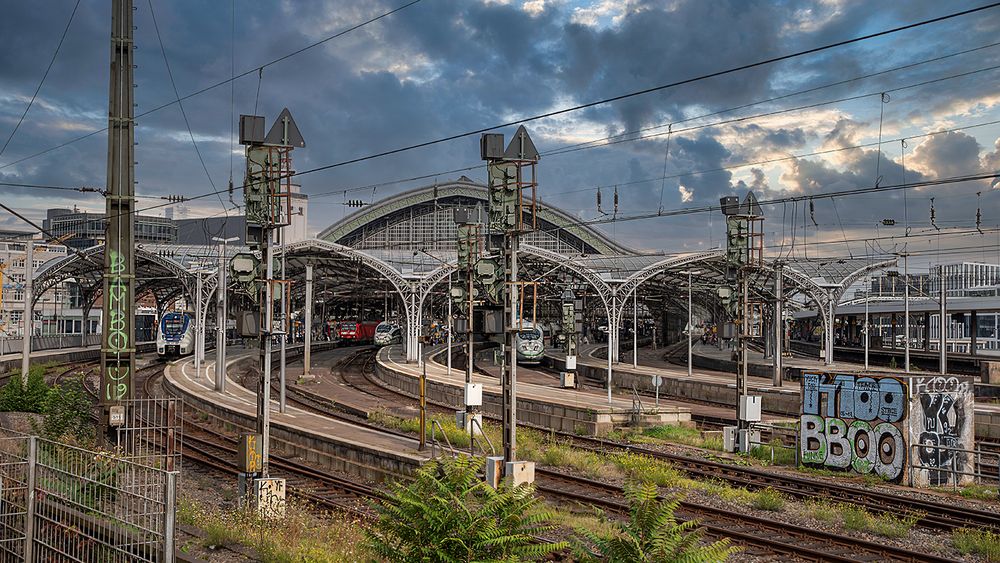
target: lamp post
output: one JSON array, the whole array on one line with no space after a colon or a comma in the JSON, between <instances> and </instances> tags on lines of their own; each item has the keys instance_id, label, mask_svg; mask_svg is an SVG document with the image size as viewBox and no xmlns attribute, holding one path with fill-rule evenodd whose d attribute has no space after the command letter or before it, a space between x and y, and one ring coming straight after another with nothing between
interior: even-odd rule
<instances>
[{"instance_id":1,"label":"lamp post","mask_svg":"<svg viewBox=\"0 0 1000 563\"><path fill-rule=\"evenodd\" d=\"M688 276L688 321L687 325L688 341L688 357L687 368L689 377L693 375L693 370L692 361L693 355L692 351L693 345L693 316L692 312L693 306L692 292L693 288L693 275L698 275L703 272L699 270L687 270L679 272Z\"/></svg>"},{"instance_id":2,"label":"lamp post","mask_svg":"<svg viewBox=\"0 0 1000 563\"><path fill-rule=\"evenodd\" d=\"M217 301L217 323L215 381L215 390L221 393L225 391L226 363L226 326L228 317L227 312L227 247L230 242L238 241L240 237L221 238L212 236L212 241L219 243L219 258L216 293Z\"/></svg>"}]
</instances>

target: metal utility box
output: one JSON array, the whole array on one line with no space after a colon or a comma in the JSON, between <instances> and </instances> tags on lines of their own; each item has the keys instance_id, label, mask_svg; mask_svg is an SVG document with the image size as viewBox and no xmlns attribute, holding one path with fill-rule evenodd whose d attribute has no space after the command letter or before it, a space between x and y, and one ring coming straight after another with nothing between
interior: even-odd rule
<instances>
[{"instance_id":1,"label":"metal utility box","mask_svg":"<svg viewBox=\"0 0 1000 563\"><path fill-rule=\"evenodd\" d=\"M481 137L481 159L485 160L490 159L499 159L503 158L504 152L504 138L503 134L484 133Z\"/></svg>"},{"instance_id":2,"label":"metal utility box","mask_svg":"<svg viewBox=\"0 0 1000 563\"><path fill-rule=\"evenodd\" d=\"M761 396L740 396L739 415L740 420L751 422L761 422Z\"/></svg>"},{"instance_id":3,"label":"metal utility box","mask_svg":"<svg viewBox=\"0 0 1000 563\"><path fill-rule=\"evenodd\" d=\"M739 430L738 433L739 451L742 453L748 453L755 447L759 446L761 443L761 435L760 431L752 428L748 429Z\"/></svg>"},{"instance_id":4,"label":"metal utility box","mask_svg":"<svg viewBox=\"0 0 1000 563\"><path fill-rule=\"evenodd\" d=\"M495 489L499 487L500 481L503 475L503 465L504 461L502 456L490 456L486 458L485 477L486 483Z\"/></svg>"},{"instance_id":5,"label":"metal utility box","mask_svg":"<svg viewBox=\"0 0 1000 563\"><path fill-rule=\"evenodd\" d=\"M239 144L246 145L263 144L265 135L264 128L264 116L241 115L239 125Z\"/></svg>"},{"instance_id":6,"label":"metal utility box","mask_svg":"<svg viewBox=\"0 0 1000 563\"><path fill-rule=\"evenodd\" d=\"M726 196L721 198L720 199L720 204L723 215L729 216L738 214L740 210L740 199L736 196Z\"/></svg>"},{"instance_id":7,"label":"metal utility box","mask_svg":"<svg viewBox=\"0 0 1000 563\"><path fill-rule=\"evenodd\" d=\"M803 464L863 474L874 474L888 481L916 486L959 486L972 482L976 463L975 446L973 377L945 375L921 376L902 374L868 373L805 372L802 377L801 412L799 424L800 456Z\"/></svg>"},{"instance_id":8,"label":"metal utility box","mask_svg":"<svg viewBox=\"0 0 1000 563\"><path fill-rule=\"evenodd\" d=\"M566 356L565 365L565 369L571 371L575 371L577 368L577 359L576 355Z\"/></svg>"},{"instance_id":9,"label":"metal utility box","mask_svg":"<svg viewBox=\"0 0 1000 563\"><path fill-rule=\"evenodd\" d=\"M505 479L510 486L516 486L524 484L532 484L534 481L534 462L524 461L514 461L506 463Z\"/></svg>"},{"instance_id":10,"label":"metal utility box","mask_svg":"<svg viewBox=\"0 0 1000 563\"><path fill-rule=\"evenodd\" d=\"M238 334L242 337L256 337L260 336L260 315L258 311L238 311L236 315L236 329Z\"/></svg>"},{"instance_id":11,"label":"metal utility box","mask_svg":"<svg viewBox=\"0 0 1000 563\"><path fill-rule=\"evenodd\" d=\"M575 388L575 374L571 372L562 371L564 372L560 372L560 386L563 388Z\"/></svg>"},{"instance_id":12,"label":"metal utility box","mask_svg":"<svg viewBox=\"0 0 1000 563\"><path fill-rule=\"evenodd\" d=\"M465 392L464 397L466 406L482 406L483 402L483 393L482 384L476 383L465 383Z\"/></svg>"},{"instance_id":13,"label":"metal utility box","mask_svg":"<svg viewBox=\"0 0 1000 563\"><path fill-rule=\"evenodd\" d=\"M722 431L723 443L723 450L729 452L735 452L737 449L737 426L725 426Z\"/></svg>"},{"instance_id":14,"label":"metal utility box","mask_svg":"<svg viewBox=\"0 0 1000 563\"><path fill-rule=\"evenodd\" d=\"M257 473L261 471L263 458L262 453L262 435L257 433L242 433L238 443L237 465L241 473Z\"/></svg>"}]
</instances>

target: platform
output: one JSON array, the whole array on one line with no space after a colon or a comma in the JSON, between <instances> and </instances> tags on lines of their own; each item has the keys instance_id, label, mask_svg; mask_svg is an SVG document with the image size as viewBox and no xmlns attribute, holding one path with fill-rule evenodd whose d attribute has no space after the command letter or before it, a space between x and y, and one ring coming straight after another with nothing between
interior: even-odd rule
<instances>
[{"instance_id":1,"label":"platform","mask_svg":"<svg viewBox=\"0 0 1000 563\"><path fill-rule=\"evenodd\" d=\"M519 380L517 386L517 422L563 431L589 435L603 435L618 427L628 425L654 425L688 423L691 419L689 408L673 405L662 405L656 412L646 406L639 413L631 400L615 397L609 405L606 393L589 390L562 389L552 384L543 385ZM382 384L413 395L418 393L419 379L425 365L427 372L427 395L429 400L450 405L457 409L464 409L465 372L455 368L449 376L446 366L430 359L422 365L405 362L401 346L389 346L381 349L377 355L376 376ZM483 385L483 411L492 416L501 416L501 392L499 379L476 373L472 381Z\"/></svg>"},{"instance_id":2,"label":"platform","mask_svg":"<svg viewBox=\"0 0 1000 563\"><path fill-rule=\"evenodd\" d=\"M418 440L389 434L320 415L289 405L284 413L278 412L278 402L271 400L271 440L275 446L311 462L370 479L380 480L412 472L429 459L427 454L417 451ZM220 393L214 390L214 361L206 361L200 372L195 372L192 357L170 363L166 369L164 385L168 392L184 397L186 404L226 423L244 429L253 428L256 412L256 393L242 386L229 375L249 366L257 355L250 353L243 353L227 360L227 393Z\"/></svg>"}]
</instances>

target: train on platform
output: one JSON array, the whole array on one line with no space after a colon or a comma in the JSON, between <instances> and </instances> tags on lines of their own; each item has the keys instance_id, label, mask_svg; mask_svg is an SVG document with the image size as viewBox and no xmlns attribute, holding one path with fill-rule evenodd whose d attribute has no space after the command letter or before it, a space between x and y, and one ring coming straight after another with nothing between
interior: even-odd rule
<instances>
[{"instance_id":1,"label":"train on platform","mask_svg":"<svg viewBox=\"0 0 1000 563\"><path fill-rule=\"evenodd\" d=\"M194 352L194 323L192 315L186 312L168 312L163 315L159 322L156 341L158 355L163 358L185 356Z\"/></svg>"},{"instance_id":2,"label":"train on platform","mask_svg":"<svg viewBox=\"0 0 1000 563\"><path fill-rule=\"evenodd\" d=\"M338 338L344 341L356 343L369 343L373 342L376 330L379 323L374 322L352 321L340 321L337 325L336 329Z\"/></svg>"},{"instance_id":3,"label":"train on platform","mask_svg":"<svg viewBox=\"0 0 1000 563\"><path fill-rule=\"evenodd\" d=\"M402 342L402 332L400 327L394 323L385 321L376 325L374 336L374 344L382 346L397 344Z\"/></svg>"},{"instance_id":4,"label":"train on platform","mask_svg":"<svg viewBox=\"0 0 1000 563\"><path fill-rule=\"evenodd\" d=\"M544 356L544 331L541 326L530 323L523 323L515 338L515 345L517 360L519 364L539 364L542 360Z\"/></svg>"}]
</instances>

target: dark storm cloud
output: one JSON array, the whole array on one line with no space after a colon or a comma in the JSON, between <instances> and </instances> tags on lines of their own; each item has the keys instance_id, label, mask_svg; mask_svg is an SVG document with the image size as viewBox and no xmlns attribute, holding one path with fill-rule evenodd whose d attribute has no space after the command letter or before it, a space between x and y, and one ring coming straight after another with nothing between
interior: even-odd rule
<instances>
[{"instance_id":1,"label":"dark storm cloud","mask_svg":"<svg viewBox=\"0 0 1000 563\"><path fill-rule=\"evenodd\" d=\"M307 139L308 147L295 153L295 168L302 170L542 112L697 75L967 7L924 1L878 6L838 4L839 13L830 17L827 3L806 1L787 5L760 1L639 3L614 26L592 27L570 22L570 6L557 4L531 15L517 1L506 5L459 0L430 0L264 70L257 100L257 73L236 82L236 112L274 116L287 105ZM658 181L664 166L664 137L543 159L539 172L545 199L585 218L596 215L595 187L655 179L619 188L622 209L633 212L683 207L680 185L693 194L691 204L713 203L722 195L749 188L774 195L799 184L817 192L873 183L876 153L858 150L836 164L801 159L790 168L788 186L769 183L759 170L711 172ZM970 46L991 35L990 24L969 28L948 24L931 34L913 33L900 39L844 49L590 109L571 116L589 127L616 133L838 80L955 46L955 29ZM105 125L108 57L106 4L83 3L42 95L0 165ZM398 4L326 2L238 2L236 72L248 70ZM666 175L726 167L768 153L799 150L834 129L826 144L857 143L863 123L816 123L803 116L803 123L774 126L749 122L733 128L713 128L673 137ZM230 2L157 1L153 4L174 77L182 95L224 79L230 72ZM1 36L19 48L0 50L0 138L4 138L36 84L72 7L70 0L57 3L13 3L0 21ZM196 195L210 189L176 105L139 119L137 152L139 193ZM314 194L478 163L477 138L466 139L301 177L306 192ZM0 172L22 182L103 185L106 136L97 136ZM211 177L221 189L230 175L230 93L225 85L186 101L184 107ZM174 100L145 0L137 0L137 112ZM893 96L886 119L902 122L931 108L943 111L958 95L972 101L993 89L990 82L969 80L958 94L941 87L910 96ZM704 216L649 223L623 223L608 229L640 246L668 247L661 237L707 238ZM566 143L559 129L581 123L555 120L528 126L542 149ZM313 228L320 229L343 213L339 195L314 200ZM887 184L902 175L902 168L884 157L878 169ZM862 85L854 84L804 97L800 103L856 91ZM944 146L925 150L935 170L950 162ZM62 193L38 193L39 208L63 203ZM937 75L939 68L909 71L914 80ZM414 185L380 186L376 198ZM236 184L242 180L242 158L234 159ZM979 53L984 65L997 53Z\"/></svg>"}]
</instances>

